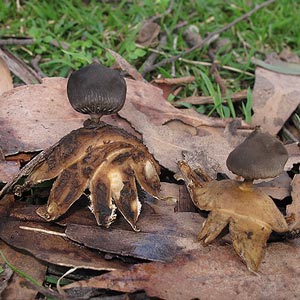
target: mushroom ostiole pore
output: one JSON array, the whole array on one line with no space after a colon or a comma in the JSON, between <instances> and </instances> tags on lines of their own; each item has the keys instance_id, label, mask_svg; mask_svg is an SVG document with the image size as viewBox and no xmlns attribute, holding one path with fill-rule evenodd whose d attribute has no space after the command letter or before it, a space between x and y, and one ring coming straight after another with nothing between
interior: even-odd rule
<instances>
[{"instance_id":1,"label":"mushroom ostiole pore","mask_svg":"<svg viewBox=\"0 0 300 300\"><path fill-rule=\"evenodd\" d=\"M84 114L89 114L93 122L98 123L101 117L101 116L116 113L122 108L125 102L127 88L126 87L126 82L119 72L106 67L100 64L95 63L84 67L72 73L68 79L67 88L67 92L68 98L73 108L77 111Z\"/></svg>"},{"instance_id":2,"label":"mushroom ostiole pore","mask_svg":"<svg viewBox=\"0 0 300 300\"><path fill-rule=\"evenodd\" d=\"M288 158L288 154L287 151L281 142L275 137L268 133L264 133L259 129L257 128L239 145L230 153L226 161L227 168L235 174L245 178L244 185L241 185L241 188L251 187L253 180L258 179L262 179L276 177L284 170L284 166Z\"/></svg>"}]
</instances>

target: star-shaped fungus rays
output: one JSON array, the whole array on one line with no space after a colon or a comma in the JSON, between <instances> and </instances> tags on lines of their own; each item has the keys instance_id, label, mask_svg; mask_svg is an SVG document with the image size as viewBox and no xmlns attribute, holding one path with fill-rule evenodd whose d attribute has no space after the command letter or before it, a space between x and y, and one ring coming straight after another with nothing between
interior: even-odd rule
<instances>
[{"instance_id":1,"label":"star-shaped fungus rays","mask_svg":"<svg viewBox=\"0 0 300 300\"><path fill-rule=\"evenodd\" d=\"M52 178L56 178L50 193L46 208L42 207L37 210L38 214L49 221L54 220L63 215L70 207L88 188L90 192L91 209L99 225L109 226L116 219L116 210L118 209L134 230L137 230L136 225L141 208L137 190L137 181L143 190L157 198L160 187L159 175L160 171L159 166L147 149L138 139L122 130L104 123L101 123L93 128L81 128L73 131L61 139L44 161L35 167L22 186L15 186L14 193L20 194L34 185Z\"/></svg>"},{"instance_id":2,"label":"star-shaped fungus rays","mask_svg":"<svg viewBox=\"0 0 300 300\"><path fill-rule=\"evenodd\" d=\"M253 271L257 271L263 257L266 244L271 232L275 231L280 233L288 231L288 226L285 219L269 196L257 188L253 182L256 179L262 179L278 176L283 170L288 157L287 151L280 141L275 137L256 128L247 138L230 153L226 161L227 168L235 174L244 177L244 181L228 180L217 181L210 178L200 169L197 172L193 171L187 163L183 161L178 164L181 175L177 175L177 179L182 178L186 184L193 202L199 209L203 210L210 211L208 216L199 235L199 239L205 244L212 242L228 224L234 248L237 253L246 264L249 270Z\"/></svg>"},{"instance_id":3,"label":"star-shaped fungus rays","mask_svg":"<svg viewBox=\"0 0 300 300\"><path fill-rule=\"evenodd\" d=\"M234 248L237 253L246 264L249 270L253 271L257 271L263 257L266 243L272 231L281 232L286 232L288 229L286 221L270 197L261 191L255 188L246 190L242 187L244 183L232 180L228 180L203 182L199 176L190 168L186 162L183 161L179 163L179 167L182 177L186 184L192 199L195 205L202 210L210 211L207 219L204 223L201 231L198 237L205 245L213 241L222 231L228 224Z\"/></svg>"}]
</instances>

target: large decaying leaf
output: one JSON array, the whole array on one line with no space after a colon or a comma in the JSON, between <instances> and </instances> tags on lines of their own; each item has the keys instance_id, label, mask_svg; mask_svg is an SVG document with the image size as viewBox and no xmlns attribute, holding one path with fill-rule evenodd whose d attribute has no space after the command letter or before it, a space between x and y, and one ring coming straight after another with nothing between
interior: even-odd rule
<instances>
[{"instance_id":1,"label":"large decaying leaf","mask_svg":"<svg viewBox=\"0 0 300 300\"><path fill-rule=\"evenodd\" d=\"M81 115L73 110L66 97L66 79L44 79L42 84L23 86L13 89L5 93L0 99L0 122L1 126L0 145L5 155L9 155L24 151L31 152L46 149L55 143L63 136L72 130L81 126L82 122L85 118Z\"/></svg>"},{"instance_id":2,"label":"large decaying leaf","mask_svg":"<svg viewBox=\"0 0 300 300\"><path fill-rule=\"evenodd\" d=\"M240 142L249 131L239 130L231 133L224 132L224 128L230 125L231 120L214 119L189 110L185 111L177 109L165 100L161 90L147 83L127 79L127 98L124 106L119 115L126 120L115 117L104 117L103 121L125 128L129 132L134 133L128 122L138 131L142 134L144 143L148 146L149 150L159 162L163 166L175 172L177 171L176 162L182 158L182 151L204 154L201 164L212 176L219 172L227 172L224 162L228 154L236 144ZM61 138L72 130L81 126L84 117L72 109L68 101L66 93L66 79L60 78L45 78L42 84L25 86L14 89L6 93L5 102L0 98L0 121L2 125L2 134L0 138L0 146L6 156L19 152L35 151L48 148L54 144ZM242 127L247 127L243 122Z\"/></svg>"},{"instance_id":3,"label":"large decaying leaf","mask_svg":"<svg viewBox=\"0 0 300 300\"><path fill-rule=\"evenodd\" d=\"M278 299L296 299L300 297L299 282L300 271L298 267L300 256L299 243L295 242L288 243L274 243L270 245L260 271L261 276L255 276L244 268L240 268L240 262L235 259L230 246L211 246L193 251L178 257L172 263L164 263L156 262L145 264L138 264L126 271L114 271L104 275L81 281L65 286L64 291L79 288L83 289L89 287L98 288L105 288L118 291L131 292L145 290L148 296L158 297L168 300L197 299L247 299L268 299L272 297Z\"/></svg>"},{"instance_id":4,"label":"large decaying leaf","mask_svg":"<svg viewBox=\"0 0 300 300\"><path fill-rule=\"evenodd\" d=\"M71 242L65 237L58 235L51 234L51 228L45 224L21 221L3 220L0 224L0 238L8 244L18 249L24 250L29 253L30 253L40 260L58 265L64 266L98 270L108 270L125 269L122 265L113 261L106 260L100 255L86 248L80 246ZM54 226L55 231L57 232L58 228ZM36 231L41 228L44 231Z\"/></svg>"},{"instance_id":5,"label":"large decaying leaf","mask_svg":"<svg viewBox=\"0 0 300 300\"><path fill-rule=\"evenodd\" d=\"M258 67L256 69L256 78L253 93L253 108L254 114L252 117L252 124L256 126L261 126L262 129L274 135L276 135L290 116L300 103L299 95L300 77L291 75L277 73Z\"/></svg>"},{"instance_id":6,"label":"large decaying leaf","mask_svg":"<svg viewBox=\"0 0 300 300\"><path fill-rule=\"evenodd\" d=\"M244 123L237 125L245 130L224 130L230 128L232 120L226 120L210 118L199 114L191 110L184 111L177 109L165 100L160 89L154 87L148 84L132 81L128 82L127 100L125 105L119 114L131 123L134 128L142 134L144 142L160 164L176 173L177 171L177 161L182 160L182 151L187 156L193 157L196 152L202 159L197 161L198 166L193 165L195 168L199 166L212 176L215 177L218 172L226 173L230 176L233 176L226 168L225 161L228 154L235 146L243 140L250 130ZM175 121L177 126L173 126ZM192 161L196 164L196 160Z\"/></svg>"},{"instance_id":7,"label":"large decaying leaf","mask_svg":"<svg viewBox=\"0 0 300 300\"><path fill-rule=\"evenodd\" d=\"M72 130L80 127L86 118L85 116L75 111L71 106L67 98L66 87L68 81L64 78L45 78L41 84L21 86L13 89L0 96L0 123L1 127L0 146L5 156L21 152L32 152L47 149ZM135 133L127 122L115 116L107 116L102 119L111 124L124 128L131 133Z\"/></svg>"},{"instance_id":8,"label":"large decaying leaf","mask_svg":"<svg viewBox=\"0 0 300 300\"><path fill-rule=\"evenodd\" d=\"M141 217L139 221L139 226L141 231L137 233L126 229L119 229L120 225L116 228L109 230L94 226L86 226L78 224L68 224L65 232L68 238L86 246L90 248L97 249L106 252L154 261L171 261L179 254L195 248L204 247L196 241L197 228L203 222L203 218L198 213L185 212L180 213L174 213L166 215L153 213L148 213Z\"/></svg>"}]
</instances>

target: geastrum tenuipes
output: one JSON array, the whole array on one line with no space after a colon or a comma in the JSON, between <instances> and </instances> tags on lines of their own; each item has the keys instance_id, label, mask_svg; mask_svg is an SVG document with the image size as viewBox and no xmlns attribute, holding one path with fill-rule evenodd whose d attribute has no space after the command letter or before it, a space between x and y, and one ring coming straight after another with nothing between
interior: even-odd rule
<instances>
[{"instance_id":1,"label":"geastrum tenuipes","mask_svg":"<svg viewBox=\"0 0 300 300\"><path fill-rule=\"evenodd\" d=\"M124 104L126 96L126 82L120 75L118 71L107 68L100 64L92 64L72 73L68 81L67 90L69 100L74 109L82 113L90 114L91 118L85 121L84 127L73 131L61 139L38 165L34 167L26 179L23 185L14 187L14 192L19 195L24 191L41 182L51 179L56 178L49 196L47 206L37 210L38 214L49 221L57 219L65 213L76 200L89 189L90 207L99 225L109 226L116 218L117 208L135 231L137 229L136 224L141 208L141 204L137 190L138 183L144 191L157 198L160 187L160 182L159 178L160 168L158 164L140 140L122 129L106 124L100 120L101 116L114 113L120 110Z\"/></svg>"},{"instance_id":2,"label":"geastrum tenuipes","mask_svg":"<svg viewBox=\"0 0 300 300\"><path fill-rule=\"evenodd\" d=\"M179 167L182 178L185 182L193 202L199 209L203 210L210 211L208 216L198 237L204 244L208 244L218 237L225 227L229 224L229 230L234 248L237 253L246 264L249 270L253 271L257 271L262 259L267 241L272 231L280 232L284 232L288 231L288 226L284 217L278 209L271 198L253 185L253 180L279 176L282 171L288 157L285 147L274 137L267 133L262 133L258 129L249 135L247 139L230 153L226 163L229 170L236 174L245 178L243 182L228 179L219 181L214 180L204 175L205 181L200 171L196 172L191 169L187 163L183 161L179 162Z\"/></svg>"}]
</instances>

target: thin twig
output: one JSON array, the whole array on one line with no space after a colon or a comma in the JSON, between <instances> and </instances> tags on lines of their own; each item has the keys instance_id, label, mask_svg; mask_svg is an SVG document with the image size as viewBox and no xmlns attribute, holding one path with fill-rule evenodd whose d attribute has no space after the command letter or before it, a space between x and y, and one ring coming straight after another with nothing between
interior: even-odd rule
<instances>
[{"instance_id":1,"label":"thin twig","mask_svg":"<svg viewBox=\"0 0 300 300\"><path fill-rule=\"evenodd\" d=\"M165 66L167 64L177 60L183 56L184 56L192 52L201 48L209 41L215 36L217 36L221 33L225 32L226 31L237 24L238 23L248 18L253 14L264 7L276 1L277 0L269 0L264 2L259 5L256 5L254 9L253 9L247 13L236 19L232 22L217 30L211 33L198 44L177 55L165 59L146 70L144 71L150 72L158 68L159 67Z\"/></svg>"},{"instance_id":2,"label":"thin twig","mask_svg":"<svg viewBox=\"0 0 300 300\"><path fill-rule=\"evenodd\" d=\"M146 72L143 71L146 70L153 65L156 60L158 57L160 53L159 49L160 49L165 45L167 44L167 36L164 34L163 34L160 39L159 45L157 47L156 51L152 51L152 52L146 60L143 65L141 69L142 69L141 73L143 77L146 75ZM140 46L138 45L137 45L138 47Z\"/></svg>"},{"instance_id":3,"label":"thin twig","mask_svg":"<svg viewBox=\"0 0 300 300\"><path fill-rule=\"evenodd\" d=\"M223 79L219 73L218 69L219 65L215 57L215 49L210 49L208 52L208 56L211 58L212 62L212 64L210 72L214 77L215 82L219 85L222 97L223 96L227 95L226 94L227 89L225 83Z\"/></svg>"},{"instance_id":4,"label":"thin twig","mask_svg":"<svg viewBox=\"0 0 300 300\"><path fill-rule=\"evenodd\" d=\"M173 102L174 105L177 106L181 106L181 103L186 102L184 103L189 103L193 105L200 105L209 104L213 104L214 102L213 98L210 96L191 96L189 97L180 99ZM240 91L239 91L230 95L230 98L232 102L236 102L241 101L247 98L247 90L242 90ZM223 103L225 103L227 102L226 97L223 97Z\"/></svg>"},{"instance_id":5,"label":"thin twig","mask_svg":"<svg viewBox=\"0 0 300 300\"><path fill-rule=\"evenodd\" d=\"M34 168L39 164L43 162L49 155L58 144L59 143L56 143L38 154L23 167L20 171L20 172L15 175L11 180L12 181L7 182L0 192L0 199L7 193L8 193L15 184L24 176L26 176L31 173Z\"/></svg>"},{"instance_id":6,"label":"thin twig","mask_svg":"<svg viewBox=\"0 0 300 300\"><path fill-rule=\"evenodd\" d=\"M153 17L149 19L149 21L154 22L163 17L170 14L172 12L174 4L174 0L170 0L170 3L168 9L161 14L157 15L158 16L153 16Z\"/></svg>"},{"instance_id":7,"label":"thin twig","mask_svg":"<svg viewBox=\"0 0 300 300\"><path fill-rule=\"evenodd\" d=\"M33 84L40 83L42 82L42 78L31 68L27 65L19 58L7 49L1 48L0 49L0 57L4 60L11 72L12 72L23 81L27 84Z\"/></svg>"},{"instance_id":8,"label":"thin twig","mask_svg":"<svg viewBox=\"0 0 300 300\"><path fill-rule=\"evenodd\" d=\"M34 43L34 39L30 38L1 38L0 41L0 46L13 45L29 45Z\"/></svg>"},{"instance_id":9,"label":"thin twig","mask_svg":"<svg viewBox=\"0 0 300 300\"><path fill-rule=\"evenodd\" d=\"M247 75L252 77L256 76L254 74L246 71L241 70L237 68L232 67L225 65L221 66L220 67L220 68L234 72ZM183 58L179 58L180 61L191 64L198 65L207 66L209 67L213 64L209 62L195 61ZM168 54L164 52L157 49L149 48L139 44L136 44L137 47L143 49L145 49L151 52L158 54L167 56Z\"/></svg>"},{"instance_id":10,"label":"thin twig","mask_svg":"<svg viewBox=\"0 0 300 300\"><path fill-rule=\"evenodd\" d=\"M67 237L65 233L58 232L50 230L43 229L39 228L24 226L19 226L20 229L25 230L39 232L51 235L54 235L63 237Z\"/></svg>"},{"instance_id":11,"label":"thin twig","mask_svg":"<svg viewBox=\"0 0 300 300\"><path fill-rule=\"evenodd\" d=\"M171 71L171 76L174 77L176 76L176 73L175 62L172 62ZM173 50L176 50L177 49L178 35L175 35L173 41Z\"/></svg>"},{"instance_id":12,"label":"thin twig","mask_svg":"<svg viewBox=\"0 0 300 300\"><path fill-rule=\"evenodd\" d=\"M37 55L36 57L31 60L31 64L33 68L41 78L44 78L48 76L40 69L39 64L38 64L41 59L41 55Z\"/></svg>"}]
</instances>

